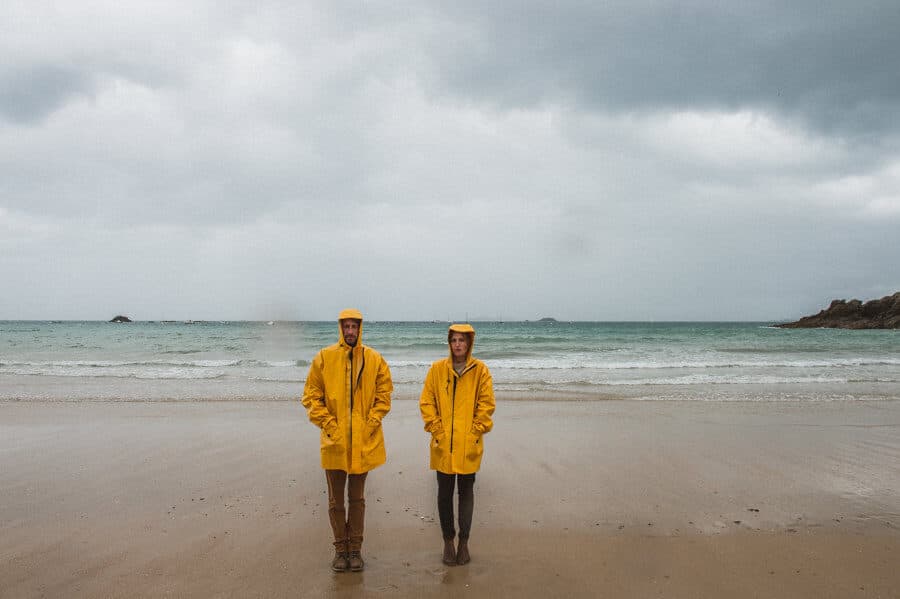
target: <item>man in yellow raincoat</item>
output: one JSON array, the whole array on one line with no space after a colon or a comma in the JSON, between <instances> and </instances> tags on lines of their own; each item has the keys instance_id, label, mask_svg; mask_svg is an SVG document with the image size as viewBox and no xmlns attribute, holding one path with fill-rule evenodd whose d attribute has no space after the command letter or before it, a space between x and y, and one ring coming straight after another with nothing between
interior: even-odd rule
<instances>
[{"instance_id":1,"label":"man in yellow raincoat","mask_svg":"<svg viewBox=\"0 0 900 599\"><path fill-rule=\"evenodd\" d=\"M495 402L490 371L484 363L472 357L475 329L469 324L453 324L448 330L449 357L433 363L425 379L420 399L420 408L425 430L432 435L430 446L430 468L436 471L438 486L438 509L444 542L443 562L448 565L463 565L470 561L468 543L474 505L474 481L483 456L483 435L492 429ZM458 486L459 504L458 510L459 532L459 546L454 548L456 532L454 527L453 500L454 486Z\"/></svg>"},{"instance_id":2,"label":"man in yellow raincoat","mask_svg":"<svg viewBox=\"0 0 900 599\"><path fill-rule=\"evenodd\" d=\"M302 400L311 422L321 429L321 464L325 470L329 501L329 516L334 536L335 555L331 568L338 572L364 570L364 562L361 555L365 513L364 487L367 473L387 461L381 421L391 408L392 379L387 364L378 352L362 344L362 315L358 310L348 309L339 313L339 342L319 351L311 363ZM348 500L345 508L345 484Z\"/></svg>"}]
</instances>

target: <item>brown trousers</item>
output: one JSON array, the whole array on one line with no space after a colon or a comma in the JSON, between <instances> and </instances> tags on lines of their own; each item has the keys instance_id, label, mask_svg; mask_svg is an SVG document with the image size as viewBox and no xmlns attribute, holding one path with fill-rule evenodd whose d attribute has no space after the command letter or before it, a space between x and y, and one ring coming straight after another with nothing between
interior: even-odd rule
<instances>
[{"instance_id":1,"label":"brown trousers","mask_svg":"<svg viewBox=\"0 0 900 599\"><path fill-rule=\"evenodd\" d=\"M367 473L357 474L348 474L342 470L325 470L328 491L329 509L329 517L334 536L334 545L337 552L349 552L360 551L363 540L365 513L364 489ZM345 485L347 498L347 508L345 508Z\"/></svg>"}]
</instances>

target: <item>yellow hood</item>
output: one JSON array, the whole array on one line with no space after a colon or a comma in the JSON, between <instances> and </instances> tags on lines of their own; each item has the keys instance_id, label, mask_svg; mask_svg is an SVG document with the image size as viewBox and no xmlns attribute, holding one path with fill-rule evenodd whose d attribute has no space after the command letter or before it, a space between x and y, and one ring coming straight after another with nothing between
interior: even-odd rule
<instances>
[{"instance_id":1,"label":"yellow hood","mask_svg":"<svg viewBox=\"0 0 900 599\"><path fill-rule=\"evenodd\" d=\"M451 324L448 330L448 351L450 355L451 363L452 361L452 351L450 351L449 346L450 338L453 333L462 333L466 335L469 340L466 358L466 364L470 361L472 356L475 338L475 329L468 323Z\"/></svg>"},{"instance_id":2,"label":"yellow hood","mask_svg":"<svg viewBox=\"0 0 900 599\"><path fill-rule=\"evenodd\" d=\"M355 319L360 321L360 327L357 342L357 346L362 346L363 320L363 314L357 309L348 308L341 311L338 316L339 332L339 341L341 345L347 346L343 336L341 325L341 321L345 319Z\"/></svg>"}]
</instances>

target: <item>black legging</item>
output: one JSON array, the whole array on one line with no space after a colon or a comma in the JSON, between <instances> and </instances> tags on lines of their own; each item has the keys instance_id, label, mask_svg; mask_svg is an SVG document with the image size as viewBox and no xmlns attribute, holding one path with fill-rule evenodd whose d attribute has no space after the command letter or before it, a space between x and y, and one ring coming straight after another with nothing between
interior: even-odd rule
<instances>
[{"instance_id":1,"label":"black legging","mask_svg":"<svg viewBox=\"0 0 900 599\"><path fill-rule=\"evenodd\" d=\"M459 511L459 539L468 540L471 526L474 504L474 495L473 488L475 480L475 473L467 474L447 474L437 471L438 493L438 508L442 531L443 539L453 539L455 535L454 523L453 496L454 487L458 479Z\"/></svg>"}]
</instances>

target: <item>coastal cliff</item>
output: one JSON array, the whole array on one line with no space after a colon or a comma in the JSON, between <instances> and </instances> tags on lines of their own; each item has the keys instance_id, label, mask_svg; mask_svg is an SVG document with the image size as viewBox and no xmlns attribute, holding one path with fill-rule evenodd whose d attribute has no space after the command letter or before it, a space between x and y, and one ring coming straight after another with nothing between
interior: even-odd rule
<instances>
[{"instance_id":1,"label":"coastal cliff","mask_svg":"<svg viewBox=\"0 0 900 599\"><path fill-rule=\"evenodd\" d=\"M892 295L862 303L859 299L847 300L833 300L827 309L823 309L817 314L804 317L795 322L774 325L783 328L831 328L854 329L900 329L900 291Z\"/></svg>"}]
</instances>

